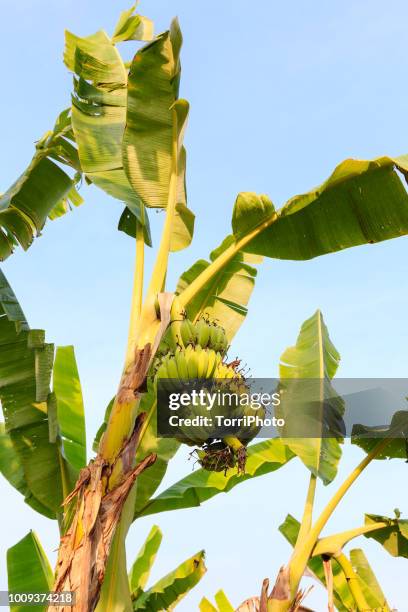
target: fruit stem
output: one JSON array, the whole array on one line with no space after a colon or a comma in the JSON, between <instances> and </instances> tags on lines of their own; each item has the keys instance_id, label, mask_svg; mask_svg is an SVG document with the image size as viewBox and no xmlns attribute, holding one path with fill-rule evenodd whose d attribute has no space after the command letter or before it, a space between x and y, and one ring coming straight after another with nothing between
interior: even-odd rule
<instances>
[{"instance_id":1,"label":"fruit stem","mask_svg":"<svg viewBox=\"0 0 408 612\"><path fill-rule=\"evenodd\" d=\"M241 443L239 439L233 436L227 436L223 438L223 442L233 450L238 453L242 448L245 448L243 444Z\"/></svg>"}]
</instances>

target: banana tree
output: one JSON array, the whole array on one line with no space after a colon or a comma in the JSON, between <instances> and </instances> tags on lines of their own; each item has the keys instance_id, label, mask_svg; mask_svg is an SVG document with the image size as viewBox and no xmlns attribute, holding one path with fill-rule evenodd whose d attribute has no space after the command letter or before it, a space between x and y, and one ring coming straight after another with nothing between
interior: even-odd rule
<instances>
[{"instance_id":1,"label":"banana tree","mask_svg":"<svg viewBox=\"0 0 408 612\"><path fill-rule=\"evenodd\" d=\"M168 374L176 356L193 379L199 370L207 375L238 373L236 363L227 363L226 351L245 317L261 258L304 260L352 247L398 237L408 233L408 196L401 177L408 177L408 156L385 157L367 161L349 159L339 164L321 186L292 198L278 210L268 196L249 192L239 193L232 208L231 232L207 259L200 259L181 275L177 286L169 290L165 285L172 252L188 247L193 237L195 214L187 207L185 134L189 104L179 97L182 35L176 19L165 33L153 36L153 24L133 7L122 13L111 37L102 30L83 38L67 31L64 63L73 76L72 106L60 115L54 130L40 139L31 165L0 199L0 259L5 260L19 243L25 250L47 222L83 201L75 189L84 180L125 205L117 227L134 240L136 253L128 339L119 386L107 409L93 447L95 453L89 462L85 447L84 408L73 347L55 347L45 342L44 332L30 329L19 303L4 275L0 276L0 394L4 415L1 439L1 471L32 508L59 523L61 537L57 564L53 575L36 536L31 534L9 552L9 590L21 590L28 572L40 590L75 593L75 605L49 606L49 610L104 610L170 609L202 576L204 569L201 552L145 592L145 576L151 553L143 553L129 579L126 570L125 540L129 527L137 517L159 511L197 505L247 479L278 469L297 454L313 474L301 535L307 534L316 479L331 480L340 453L337 440L327 449L316 441L311 452L304 444L275 439L247 446L239 438L221 440L222 472L209 456L207 440L199 440L202 469L184 480L182 486L153 497L182 440L159 438L156 433L156 377L161 366ZM303 549L295 548L296 568L284 609L289 609L297 595L299 582L327 516L304 539ZM165 210L163 228L149 280L145 278L144 249L152 245L148 216L150 207ZM332 377L337 365L333 354L330 362L308 370L307 376ZM117 43L141 41L131 62L123 61ZM321 341L328 342L321 319L317 316ZM368 455L370 461L381 452L376 446ZM245 474L237 475L235 465L245 466ZM186 347L180 340L183 334L191 335Z\"/></svg>"}]
</instances>

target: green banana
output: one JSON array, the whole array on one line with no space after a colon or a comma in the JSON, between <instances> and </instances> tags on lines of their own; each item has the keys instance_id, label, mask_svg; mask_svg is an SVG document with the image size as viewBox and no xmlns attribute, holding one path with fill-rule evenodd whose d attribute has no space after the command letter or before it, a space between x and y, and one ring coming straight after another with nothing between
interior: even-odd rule
<instances>
[{"instance_id":1,"label":"green banana","mask_svg":"<svg viewBox=\"0 0 408 612\"><path fill-rule=\"evenodd\" d=\"M185 348L189 345L194 345L196 342L196 332L194 324L188 319L184 319L181 323L180 328L180 332L181 340Z\"/></svg>"},{"instance_id":2,"label":"green banana","mask_svg":"<svg viewBox=\"0 0 408 612\"><path fill-rule=\"evenodd\" d=\"M197 321L195 325L196 340L197 344L203 348L205 348L208 346L210 339L210 325L202 318Z\"/></svg>"},{"instance_id":3,"label":"green banana","mask_svg":"<svg viewBox=\"0 0 408 612\"><path fill-rule=\"evenodd\" d=\"M176 362L174 358L168 356L166 361L167 361L166 365L167 365L168 378L177 380L180 378L179 373Z\"/></svg>"},{"instance_id":4,"label":"green banana","mask_svg":"<svg viewBox=\"0 0 408 612\"><path fill-rule=\"evenodd\" d=\"M189 375L189 379L194 379L198 378L198 351L190 345L186 348L186 353L187 366Z\"/></svg>"},{"instance_id":5,"label":"green banana","mask_svg":"<svg viewBox=\"0 0 408 612\"><path fill-rule=\"evenodd\" d=\"M188 375L188 370L186 358L183 350L179 348L176 351L175 356L174 356L179 374L181 380L188 380L189 376Z\"/></svg>"},{"instance_id":6,"label":"green banana","mask_svg":"<svg viewBox=\"0 0 408 612\"><path fill-rule=\"evenodd\" d=\"M209 361L208 350L204 349L201 349L198 353L198 378L208 378L208 363Z\"/></svg>"}]
</instances>

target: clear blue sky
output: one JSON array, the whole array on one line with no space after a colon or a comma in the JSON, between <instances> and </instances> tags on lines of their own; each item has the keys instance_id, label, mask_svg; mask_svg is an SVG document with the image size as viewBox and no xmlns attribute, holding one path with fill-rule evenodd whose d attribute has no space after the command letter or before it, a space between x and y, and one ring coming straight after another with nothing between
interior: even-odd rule
<instances>
[{"instance_id":1,"label":"clear blue sky","mask_svg":"<svg viewBox=\"0 0 408 612\"><path fill-rule=\"evenodd\" d=\"M396 155L408 152L406 59L408 6L404 0L344 2L272 2L268 0L206 0L152 0L141 3L140 11L154 19L157 31L165 30L173 16L178 14L184 34L182 95L192 103L187 139L189 205L197 214L196 234L191 250L172 257L169 288L192 261L207 254L229 232L232 205L238 191L266 192L276 205L322 181L346 157L370 158L384 154ZM333 339L342 356L341 377L406 377L408 333L407 237L395 241L355 249L303 263L267 261L261 266L247 321L235 340L233 352L242 357L257 376L275 376L281 352L295 340L300 324L318 308L322 310ZM122 206L91 187L82 190L87 203L73 213L50 224L28 253L18 252L3 265L32 326L45 328L50 342L75 345L84 390L91 441L119 379L125 342L133 261L133 241L115 230ZM276 529L288 511L300 517L306 483L305 471L296 460L281 471L246 484L195 509L143 519L131 528L128 558L131 562L153 522L158 522L165 534L153 576L158 577L204 546L207 552L208 573L196 590L178 607L181 612L195 611L202 594L211 597L222 586L235 604L259 592L263 577L273 578L291 552ZM129 5L105 0L6 0L1 7L0 38L3 91L1 106L0 188L3 192L24 168L33 153L33 142L49 129L59 111L70 103L71 78L62 63L64 27L84 36L101 27L111 32L120 10ZM406 464L395 462L372 466L331 522L330 532L350 528L363 521L363 511L390 514L397 505L407 517ZM56 544L56 527L27 508L20 497L2 480L2 517L1 588L5 587L4 553L32 526L53 558ZM406 562L392 558L371 542L363 541L362 542L391 602L401 612L408 611ZM183 450L169 469L165 484L170 484L192 470ZM339 477L344 477L362 454L347 445ZM306 602L320 612L326 606L318 586ZM162 216L152 213L156 241ZM319 506L332 492L333 486L321 491Z\"/></svg>"}]
</instances>

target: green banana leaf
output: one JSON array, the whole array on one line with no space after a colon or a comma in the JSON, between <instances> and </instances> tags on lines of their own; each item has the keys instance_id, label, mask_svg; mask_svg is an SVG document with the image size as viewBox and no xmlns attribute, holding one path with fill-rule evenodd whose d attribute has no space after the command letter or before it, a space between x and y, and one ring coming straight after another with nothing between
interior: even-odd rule
<instances>
[{"instance_id":1,"label":"green banana leaf","mask_svg":"<svg viewBox=\"0 0 408 612\"><path fill-rule=\"evenodd\" d=\"M178 101L178 95L181 69L179 55L182 42L182 36L177 20L173 20L169 30L158 36L149 44L138 51L130 67L128 87L128 104L126 126L123 142L123 163L131 185L146 206L165 208L168 202L171 174L173 162L173 149L174 131L179 129L177 153L180 171L177 182L177 203L186 204L185 183L185 164L182 158L182 138L188 111L188 105L185 101ZM180 102L182 114L179 125L175 124L177 113L172 112Z\"/></svg>"},{"instance_id":2,"label":"green banana leaf","mask_svg":"<svg viewBox=\"0 0 408 612\"><path fill-rule=\"evenodd\" d=\"M60 407L55 394L50 392L50 383L53 365L54 347L44 341L45 333L40 330L30 330L20 306L4 275L0 270L0 397L5 423L4 435L2 439L1 468L6 477L24 496L29 505L49 518L57 518L61 512L61 503L76 481L78 468L68 461L76 442L71 436L73 431L79 431L83 425L83 414L71 408L67 420L64 405L68 395L62 395ZM60 354L56 386L61 390L64 369L63 356ZM14 457L16 472L12 474L7 463L7 457ZM84 442L84 432L78 436ZM65 448L70 448L65 457ZM71 371L72 361L67 370ZM83 445L80 453L85 453ZM59 423L58 412L61 419Z\"/></svg>"},{"instance_id":3,"label":"green banana leaf","mask_svg":"<svg viewBox=\"0 0 408 612\"><path fill-rule=\"evenodd\" d=\"M122 12L114 31L112 41L115 43L134 40L141 41L147 41L153 39L153 22L148 18L135 14L137 3L128 10Z\"/></svg>"},{"instance_id":4,"label":"green banana leaf","mask_svg":"<svg viewBox=\"0 0 408 612\"><path fill-rule=\"evenodd\" d=\"M395 158L383 157L370 161L348 159L339 164L326 182L309 192L292 198L276 213L267 197L246 193L244 198L238 196L234 210L232 225L236 239L251 235L251 240L243 247L246 252L276 258L294 260L304 260L358 245L373 243L408 234L408 195L398 173L402 173L406 179L408 170L408 155Z\"/></svg>"},{"instance_id":5,"label":"green banana leaf","mask_svg":"<svg viewBox=\"0 0 408 612\"><path fill-rule=\"evenodd\" d=\"M183 38L176 18L171 24L170 29L157 37L150 43L139 50L131 64L129 73L126 126L123 141L123 164L129 181L137 195L147 207L166 208L169 198L172 171L176 171L176 208L173 220L170 244L170 251L178 251L185 248L191 243L194 229L194 215L187 207L185 178L186 166L186 153L183 142L189 107L187 102L178 98L178 94L181 70L179 56Z\"/></svg>"},{"instance_id":6,"label":"green banana leaf","mask_svg":"<svg viewBox=\"0 0 408 612\"><path fill-rule=\"evenodd\" d=\"M353 426L352 435L352 443L362 448L365 452L370 453L379 442L387 437L391 434L393 436L383 450L376 455L375 459L379 460L383 459L400 458L408 460L408 447L406 441L408 437L408 411L399 411L394 414L389 427L368 427L363 425L357 424Z\"/></svg>"},{"instance_id":7,"label":"green banana leaf","mask_svg":"<svg viewBox=\"0 0 408 612\"><path fill-rule=\"evenodd\" d=\"M132 567L129 574L129 584L133 599L137 599L141 594L147 583L153 563L154 563L156 556L162 540L162 533L159 527L154 525L151 530Z\"/></svg>"},{"instance_id":8,"label":"green banana leaf","mask_svg":"<svg viewBox=\"0 0 408 612\"><path fill-rule=\"evenodd\" d=\"M71 207L80 205L83 201L76 189L76 185L79 180L81 170L77 150L72 142L73 139L69 109L60 114L52 131L46 133L36 145L36 151L28 167L24 172L6 192L0 195L0 261L4 260L13 253L15 246L21 245L26 251L33 241L34 237L40 233L46 222L47 218L54 219L66 213ZM75 176L71 178L53 159L75 171Z\"/></svg>"},{"instance_id":9,"label":"green banana leaf","mask_svg":"<svg viewBox=\"0 0 408 612\"><path fill-rule=\"evenodd\" d=\"M8 587L9 592L22 593L47 593L51 590L53 582L53 573L51 567L37 536L32 530L25 537L7 551ZM11 612L45 612L48 606L30 605L10 605Z\"/></svg>"},{"instance_id":10,"label":"green banana leaf","mask_svg":"<svg viewBox=\"0 0 408 612\"><path fill-rule=\"evenodd\" d=\"M365 524L369 525L380 522L387 522L389 526L364 534L366 538L373 539L382 545L389 554L395 557L401 557L408 558L408 520L397 518L392 519L378 515L366 514L365 517Z\"/></svg>"},{"instance_id":11,"label":"green banana leaf","mask_svg":"<svg viewBox=\"0 0 408 612\"><path fill-rule=\"evenodd\" d=\"M295 346L290 347L282 354L280 366L281 392L281 402L277 410L278 415L285 419L285 425L280 433L285 436L284 441L314 475L320 477L325 484L330 483L336 475L341 453L340 443L343 439L324 436L325 424L329 423L331 429L335 431L341 430L344 407L342 400L335 393L330 382L338 368L340 356L330 339L321 311L317 311L314 315L303 323ZM300 437L309 425L312 435L316 431L317 437ZM301 419L297 408L301 399L302 414ZM312 379L310 387L305 379ZM311 400L310 405L307 399L309 393ZM292 437L294 432L297 437Z\"/></svg>"},{"instance_id":12,"label":"green banana leaf","mask_svg":"<svg viewBox=\"0 0 408 612\"><path fill-rule=\"evenodd\" d=\"M61 437L63 453L68 462L78 471L87 464L86 449L86 438L84 408L81 385L73 346L61 346L56 348L56 354L53 369L53 390L55 395L57 408L56 421L59 426L59 433Z\"/></svg>"},{"instance_id":13,"label":"green banana leaf","mask_svg":"<svg viewBox=\"0 0 408 612\"><path fill-rule=\"evenodd\" d=\"M204 551L200 551L195 555L188 559L137 598L134 602L134 611L159 612L165 610L171 612L176 606L201 579L207 570L204 561Z\"/></svg>"},{"instance_id":14,"label":"green banana leaf","mask_svg":"<svg viewBox=\"0 0 408 612\"><path fill-rule=\"evenodd\" d=\"M54 514L35 497L29 488L26 482L23 465L19 455L14 446L10 436L6 431L4 423L0 421L0 471L10 484L23 495L27 504L38 512L49 518L54 518Z\"/></svg>"},{"instance_id":15,"label":"green banana leaf","mask_svg":"<svg viewBox=\"0 0 408 612\"><path fill-rule=\"evenodd\" d=\"M367 603L375 610L379 612L390 612L390 608L374 573L362 549L354 549L350 551L350 560L353 566L354 571L356 572L360 580L360 585Z\"/></svg>"},{"instance_id":16,"label":"green banana leaf","mask_svg":"<svg viewBox=\"0 0 408 612\"><path fill-rule=\"evenodd\" d=\"M207 282L188 304L186 309L188 317L193 320L202 315L208 315L212 320L216 320L225 329L228 340L231 341L246 317L247 311L247 306L254 287L257 270L248 263L251 257L239 251L211 280ZM234 242L234 236L228 236L217 249L210 254L210 262L203 260L199 260L183 273L178 282L176 293L180 294L214 261Z\"/></svg>"},{"instance_id":17,"label":"green banana leaf","mask_svg":"<svg viewBox=\"0 0 408 612\"><path fill-rule=\"evenodd\" d=\"M192 241L194 233L195 219L195 214L184 204L181 203L177 204L173 221L172 230L170 240L170 249L173 253L184 249L188 247Z\"/></svg>"},{"instance_id":18,"label":"green banana leaf","mask_svg":"<svg viewBox=\"0 0 408 612\"><path fill-rule=\"evenodd\" d=\"M290 450L279 438L256 443L248 447L246 470L244 475L238 475L234 469L229 470L226 475L222 473L210 472L203 469L199 469L171 486L159 495L148 502L136 512L135 517L155 514L162 512L184 508L196 507L220 493L226 493L239 484L256 477L275 471L287 463L294 455Z\"/></svg>"},{"instance_id":19,"label":"green banana leaf","mask_svg":"<svg viewBox=\"0 0 408 612\"><path fill-rule=\"evenodd\" d=\"M122 160L122 142L126 120L127 86L128 71L114 43L103 30L82 39L67 31L64 55L64 61L68 69L74 73L74 92L72 100L72 125L82 167L87 179L113 197L125 203L133 224L140 223L144 228L145 242L151 246L148 218L141 201L130 185L124 170ZM121 230L126 218L122 217L120 225ZM130 233L128 223L125 228L126 233Z\"/></svg>"},{"instance_id":20,"label":"green banana leaf","mask_svg":"<svg viewBox=\"0 0 408 612\"><path fill-rule=\"evenodd\" d=\"M342 570L338 564L332 562L333 580L334 590L333 595L335 606L339 612L348 612L355 608L355 602L348 586L347 581ZM279 530L288 542L293 546L295 546L300 528L300 523L292 515L288 514L283 523L279 526ZM308 569L312 576L322 584L326 588L325 574L321 557L312 557L308 563Z\"/></svg>"}]
</instances>

